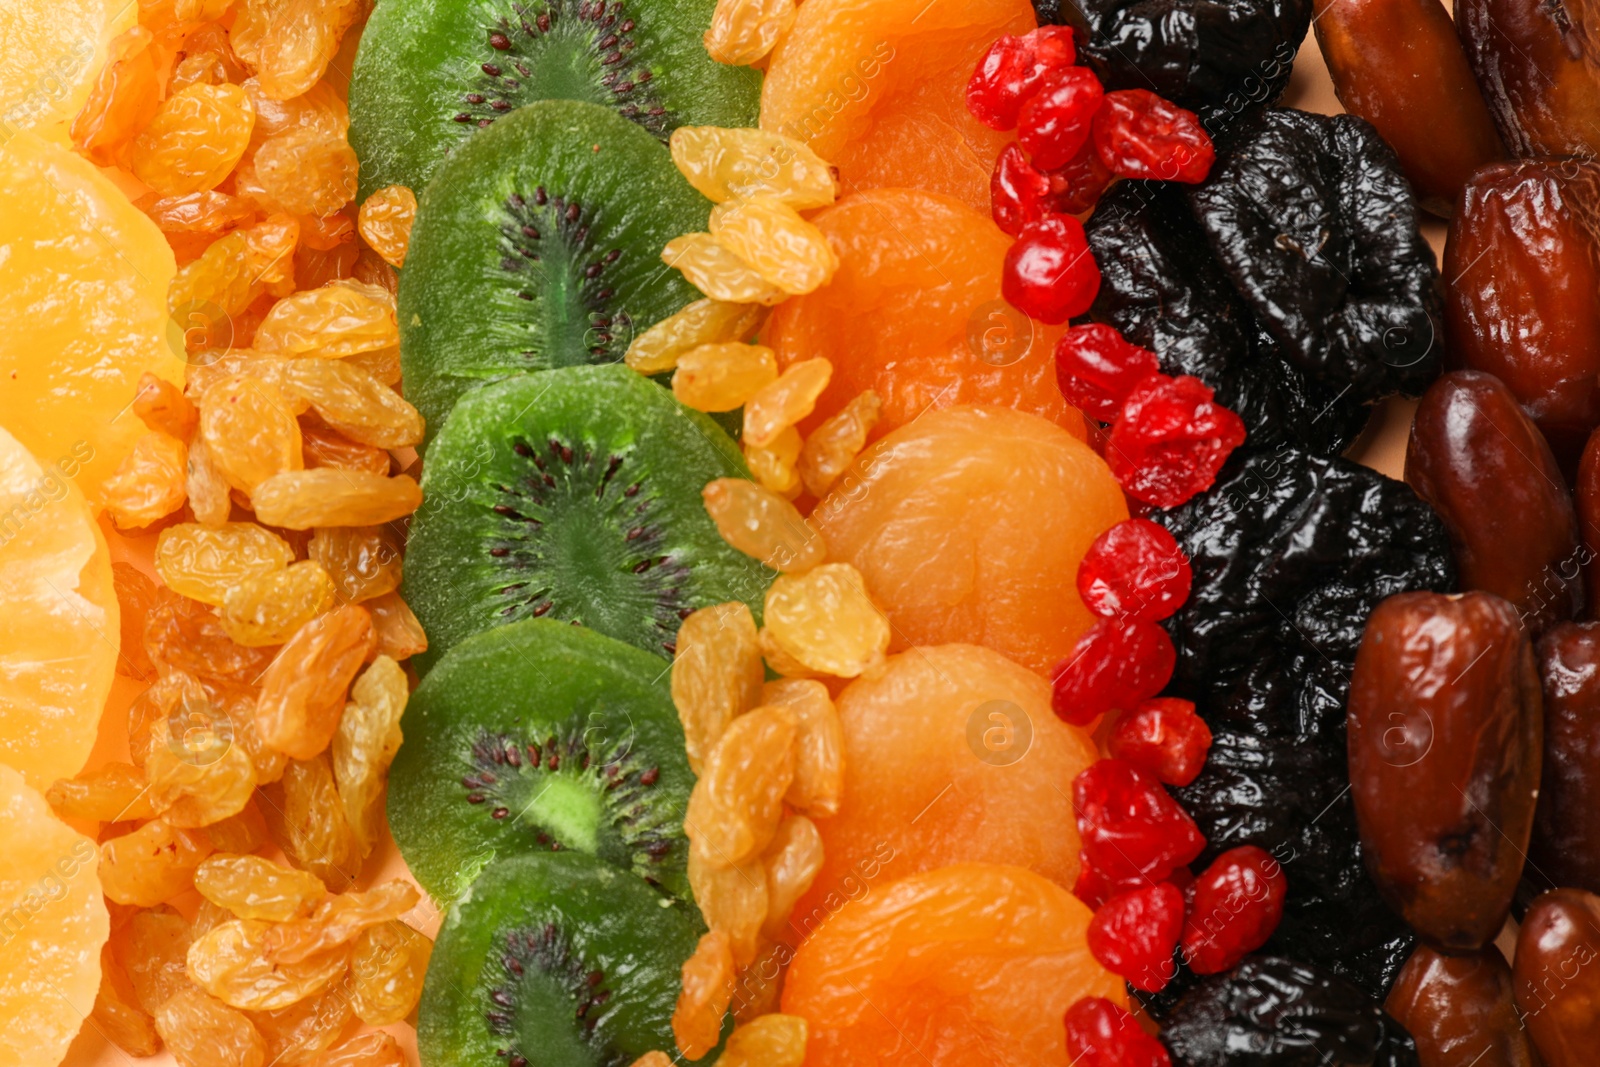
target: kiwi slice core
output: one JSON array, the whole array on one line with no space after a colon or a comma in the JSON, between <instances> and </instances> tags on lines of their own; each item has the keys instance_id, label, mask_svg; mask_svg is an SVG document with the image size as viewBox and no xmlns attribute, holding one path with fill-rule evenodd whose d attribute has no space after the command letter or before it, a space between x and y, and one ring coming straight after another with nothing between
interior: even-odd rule
<instances>
[{"instance_id":1,"label":"kiwi slice core","mask_svg":"<svg viewBox=\"0 0 1600 1067\"><path fill-rule=\"evenodd\" d=\"M415 876L437 900L454 900L490 860L515 854L571 850L593 855L687 900L686 841L680 820L693 782L684 753L683 735L669 692L666 661L586 629L544 618L499 627L461 642L426 676L407 705L404 741L391 770L388 809L394 837Z\"/></svg>"},{"instance_id":2,"label":"kiwi slice core","mask_svg":"<svg viewBox=\"0 0 1600 1067\"><path fill-rule=\"evenodd\" d=\"M710 419L679 404L667 390L623 366L569 368L527 375L474 391L461 398L427 454L423 476L424 502L410 529L403 593L429 634L431 648L416 661L426 671L438 656L471 634L519 619L546 618L577 623L655 654L670 656L682 617L711 604L743 599L757 614L774 573L725 544L705 511L700 491L713 478L749 476L738 450Z\"/></svg>"},{"instance_id":3,"label":"kiwi slice core","mask_svg":"<svg viewBox=\"0 0 1600 1067\"><path fill-rule=\"evenodd\" d=\"M522 371L621 361L633 336L701 296L659 257L666 242L683 233L705 229L711 205L679 175L666 148L608 108L568 101L547 101L519 110L462 148L422 195L398 295L402 364L408 395L435 432L462 392Z\"/></svg>"}]
</instances>

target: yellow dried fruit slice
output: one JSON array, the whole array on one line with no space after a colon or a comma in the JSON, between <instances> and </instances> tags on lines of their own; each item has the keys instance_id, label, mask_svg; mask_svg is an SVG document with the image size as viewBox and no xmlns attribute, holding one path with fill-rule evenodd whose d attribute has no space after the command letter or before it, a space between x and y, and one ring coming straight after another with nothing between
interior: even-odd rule
<instances>
[{"instance_id":1,"label":"yellow dried fruit slice","mask_svg":"<svg viewBox=\"0 0 1600 1067\"><path fill-rule=\"evenodd\" d=\"M0 142L16 131L30 129L65 146L69 142L64 129L83 106L107 57L112 40L137 24L138 6L125 0L11 0L5 6L5 47L0 50Z\"/></svg>"}]
</instances>

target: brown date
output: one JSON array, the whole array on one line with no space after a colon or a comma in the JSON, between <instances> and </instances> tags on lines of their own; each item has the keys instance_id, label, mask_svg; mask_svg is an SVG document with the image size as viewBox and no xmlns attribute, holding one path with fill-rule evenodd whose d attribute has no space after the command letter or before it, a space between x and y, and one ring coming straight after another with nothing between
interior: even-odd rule
<instances>
[{"instance_id":1,"label":"brown date","mask_svg":"<svg viewBox=\"0 0 1600 1067\"><path fill-rule=\"evenodd\" d=\"M1538 641L1537 651L1543 686L1544 718L1544 764L1530 855L1532 868L1556 885L1600 891L1600 623L1561 625L1550 630Z\"/></svg>"},{"instance_id":2,"label":"brown date","mask_svg":"<svg viewBox=\"0 0 1600 1067\"><path fill-rule=\"evenodd\" d=\"M1413 419L1405 466L1405 481L1439 513L1448 531L1463 588L1493 593L1513 603L1534 635L1577 614L1583 603L1582 565L1589 561L1580 541L1571 495L1547 443L1506 386L1492 375L1476 371L1454 371L1436 380L1425 393Z\"/></svg>"},{"instance_id":3,"label":"brown date","mask_svg":"<svg viewBox=\"0 0 1600 1067\"><path fill-rule=\"evenodd\" d=\"M1338 97L1347 111L1369 121L1395 150L1424 210L1448 218L1465 183L1475 169L1508 156L1469 66L1450 16L1440 0L1316 0L1313 25Z\"/></svg>"},{"instance_id":4,"label":"brown date","mask_svg":"<svg viewBox=\"0 0 1600 1067\"><path fill-rule=\"evenodd\" d=\"M1479 952L1463 955L1445 955L1419 943L1399 973L1383 1007L1413 1035L1421 1067L1533 1067L1536 1061L1530 1042L1514 1008L1512 970L1497 947L1491 944Z\"/></svg>"},{"instance_id":5,"label":"brown date","mask_svg":"<svg viewBox=\"0 0 1600 1067\"><path fill-rule=\"evenodd\" d=\"M1514 956L1513 986L1516 1005L1546 1067L1592 1067L1600 1053L1600 897L1579 889L1563 888L1547 892L1535 900L1522 920Z\"/></svg>"},{"instance_id":6,"label":"brown date","mask_svg":"<svg viewBox=\"0 0 1600 1067\"><path fill-rule=\"evenodd\" d=\"M1593 156L1600 151L1600 6L1593 0L1457 0L1455 11L1457 29L1486 101L1508 146L1519 156L1560 155Z\"/></svg>"},{"instance_id":7,"label":"brown date","mask_svg":"<svg viewBox=\"0 0 1600 1067\"><path fill-rule=\"evenodd\" d=\"M1542 723L1539 685L1530 641L1510 603L1489 593L1472 592L1451 596L1421 592L1396 595L1382 602L1368 621L1353 671L1347 718L1350 780L1365 863L1386 902L1428 943L1446 952L1478 949L1496 936L1508 914L1531 832L1540 771Z\"/></svg>"},{"instance_id":8,"label":"brown date","mask_svg":"<svg viewBox=\"0 0 1600 1067\"><path fill-rule=\"evenodd\" d=\"M1587 619L1600 619L1600 430L1592 433L1580 459L1574 490L1577 516L1584 548L1587 598Z\"/></svg>"},{"instance_id":9,"label":"brown date","mask_svg":"<svg viewBox=\"0 0 1600 1067\"><path fill-rule=\"evenodd\" d=\"M1573 468L1590 432L1600 423L1600 164L1573 160L1544 160L1492 165L1477 172L1464 189L1448 232L1442 272L1447 282L1445 325L1447 359L1452 367L1487 371L1504 381L1538 425L1567 472Z\"/></svg>"}]
</instances>

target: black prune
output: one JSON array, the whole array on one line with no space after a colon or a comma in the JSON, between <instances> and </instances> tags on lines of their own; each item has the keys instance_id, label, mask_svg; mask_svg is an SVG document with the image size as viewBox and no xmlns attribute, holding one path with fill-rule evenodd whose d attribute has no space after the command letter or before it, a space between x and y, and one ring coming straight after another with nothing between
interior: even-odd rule
<instances>
[{"instance_id":1,"label":"black prune","mask_svg":"<svg viewBox=\"0 0 1600 1067\"><path fill-rule=\"evenodd\" d=\"M1417 1067L1419 1062L1412 1037L1373 1000L1343 979L1315 967L1272 956L1249 957L1233 971L1206 979L1179 1001L1160 1034L1178 1067Z\"/></svg>"},{"instance_id":2,"label":"black prune","mask_svg":"<svg viewBox=\"0 0 1600 1067\"><path fill-rule=\"evenodd\" d=\"M1080 30L1079 52L1108 89L1146 89L1215 120L1252 106L1273 103L1288 84L1295 56L1311 25L1312 0L1056 0L1060 20Z\"/></svg>"},{"instance_id":3,"label":"black prune","mask_svg":"<svg viewBox=\"0 0 1600 1067\"><path fill-rule=\"evenodd\" d=\"M1216 391L1216 400L1242 417L1252 445L1269 447L1282 441L1320 453L1338 453L1356 438L1369 416L1364 396L1313 381L1283 358L1278 346L1239 298L1215 262L1202 230L1192 217L1177 185L1155 182L1121 182L1105 195L1088 225L1089 240L1101 268L1102 284L1091 317L1116 327L1129 340L1158 353L1164 373L1194 375Z\"/></svg>"}]
</instances>

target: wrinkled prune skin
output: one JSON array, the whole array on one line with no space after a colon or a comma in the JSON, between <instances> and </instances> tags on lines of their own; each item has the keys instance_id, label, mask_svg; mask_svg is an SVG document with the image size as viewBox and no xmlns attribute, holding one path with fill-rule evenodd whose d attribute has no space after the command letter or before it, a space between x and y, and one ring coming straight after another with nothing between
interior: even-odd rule
<instances>
[{"instance_id":1,"label":"wrinkled prune skin","mask_svg":"<svg viewBox=\"0 0 1600 1067\"><path fill-rule=\"evenodd\" d=\"M1232 971L1206 979L1179 1001L1160 1034L1177 1067L1418 1067L1415 1044L1403 1026L1384 1013L1375 1001L1339 977L1311 966L1272 956L1253 956Z\"/></svg>"},{"instance_id":2,"label":"wrinkled prune skin","mask_svg":"<svg viewBox=\"0 0 1600 1067\"><path fill-rule=\"evenodd\" d=\"M1511 968L1493 943L1480 952L1463 955L1444 955L1422 944L1405 964L1384 1005L1387 1012L1410 1032L1423 1063L1471 1063L1476 1067L1533 1067L1536 1062L1529 1037L1517 1015L1513 1001Z\"/></svg>"},{"instance_id":3,"label":"wrinkled prune skin","mask_svg":"<svg viewBox=\"0 0 1600 1067\"><path fill-rule=\"evenodd\" d=\"M1544 764L1529 860L1531 880L1600 892L1600 623L1558 625L1539 638L1537 649L1544 699Z\"/></svg>"},{"instance_id":4,"label":"wrinkled prune skin","mask_svg":"<svg viewBox=\"0 0 1600 1067\"><path fill-rule=\"evenodd\" d=\"M1563 888L1543 894L1532 903L1519 929L1513 965L1513 996L1545 1067L1593 1067L1600 1040L1600 956L1600 898L1581 889Z\"/></svg>"},{"instance_id":5,"label":"wrinkled prune skin","mask_svg":"<svg viewBox=\"0 0 1600 1067\"><path fill-rule=\"evenodd\" d=\"M1456 26L1484 96L1507 144L1520 156L1565 155L1591 157L1600 151L1600 6L1590 0L1459 0L1455 9Z\"/></svg>"},{"instance_id":6,"label":"wrinkled prune skin","mask_svg":"<svg viewBox=\"0 0 1600 1067\"><path fill-rule=\"evenodd\" d=\"M1211 125L1250 106L1273 103L1288 84L1295 55L1310 26L1312 0L1058 0L1059 19L1079 30L1079 53L1108 89L1147 89L1206 117Z\"/></svg>"},{"instance_id":7,"label":"wrinkled prune skin","mask_svg":"<svg viewBox=\"0 0 1600 1067\"><path fill-rule=\"evenodd\" d=\"M1238 298L1213 258L1204 234L1189 212L1180 190L1169 182L1119 182L1104 196L1088 224L1089 241L1102 271L1102 284L1090 316L1117 328L1129 340L1158 353L1164 373L1193 375L1215 390L1217 402L1241 415L1253 446L1268 446L1285 442L1323 454L1339 453L1355 439L1368 419L1368 409L1362 397L1316 382L1284 360L1277 344Z\"/></svg>"}]
</instances>

